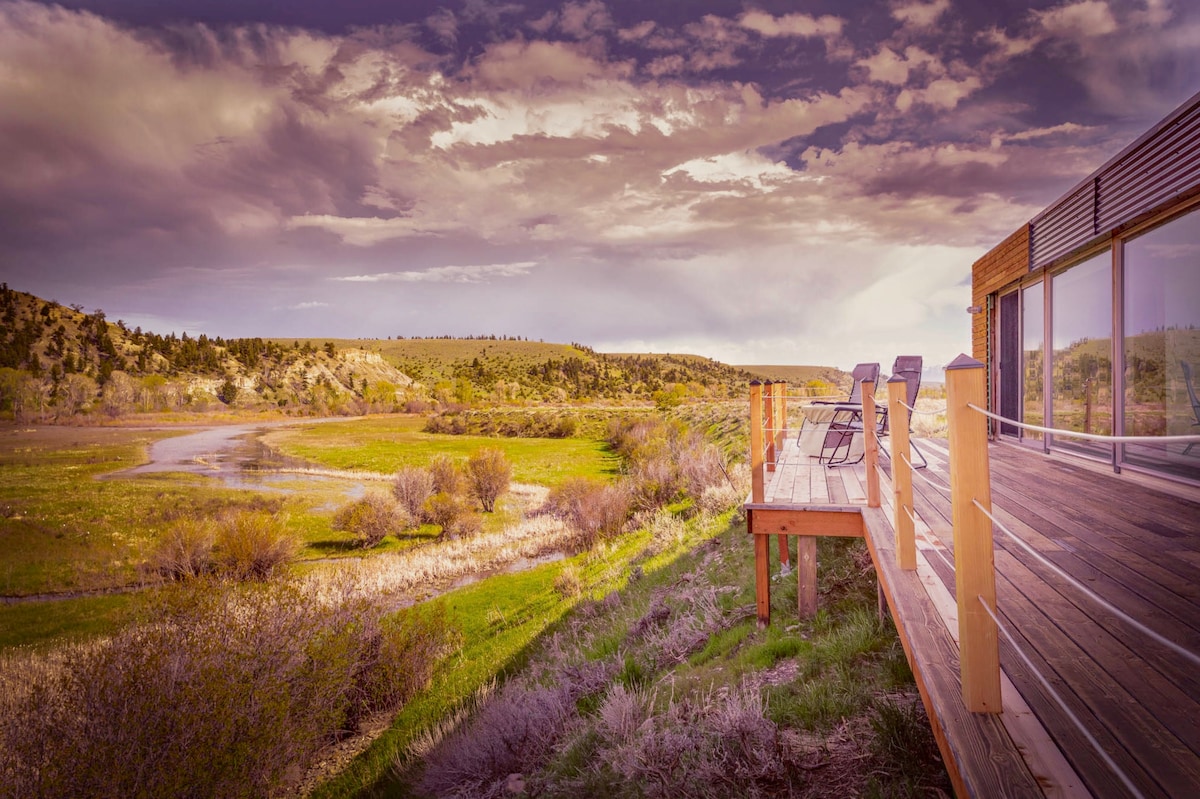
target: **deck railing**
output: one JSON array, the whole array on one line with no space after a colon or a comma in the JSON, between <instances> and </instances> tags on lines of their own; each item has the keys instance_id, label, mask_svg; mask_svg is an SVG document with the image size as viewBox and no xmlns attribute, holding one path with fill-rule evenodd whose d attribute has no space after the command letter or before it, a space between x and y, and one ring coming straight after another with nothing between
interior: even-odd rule
<instances>
[{"instance_id":1,"label":"deck railing","mask_svg":"<svg viewBox=\"0 0 1200 799\"><path fill-rule=\"evenodd\" d=\"M982 363L963 355L948 366L946 374L950 485L948 489L922 474L921 478L938 490L950 494L952 504L954 563L939 549L931 549L954 571L959 623L960 664L964 704L972 711L994 713L1001 711L1000 688L999 637L1003 636L1034 677L1131 794L1140 797L1143 793L1108 754L1022 650L1015 637L1004 627L996 608L993 536L996 530L1076 590L1133 629L1176 653L1196 667L1200 667L1200 657L1124 612L1052 562L1010 530L992 513L987 443L989 419L1053 435L1116 443L1200 443L1200 436L1107 436L1031 425L1006 418L986 410L986 368ZM905 405L889 383L890 412L893 416L892 447L898 559L902 568L915 568L915 552L912 566L906 565L906 550L915 531L907 526L917 518L910 495L912 471L906 422L913 409Z\"/></svg>"}]
</instances>

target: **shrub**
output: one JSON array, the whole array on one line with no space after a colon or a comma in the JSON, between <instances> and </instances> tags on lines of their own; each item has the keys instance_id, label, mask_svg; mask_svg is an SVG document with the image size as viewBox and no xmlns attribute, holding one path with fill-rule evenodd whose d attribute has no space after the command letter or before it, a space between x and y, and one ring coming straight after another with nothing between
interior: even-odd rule
<instances>
[{"instance_id":1,"label":"shrub","mask_svg":"<svg viewBox=\"0 0 1200 799\"><path fill-rule=\"evenodd\" d=\"M295 555L299 547L298 541L286 528L286 518L277 514L244 511L225 517L219 524L216 538L215 557L218 571L226 576L238 579L265 579L287 566Z\"/></svg>"},{"instance_id":2,"label":"shrub","mask_svg":"<svg viewBox=\"0 0 1200 799\"><path fill-rule=\"evenodd\" d=\"M404 509L411 520L417 521L423 518L423 506L433 492L433 479L431 473L425 468L412 466L400 469L396 474L392 489L393 495Z\"/></svg>"},{"instance_id":3,"label":"shrub","mask_svg":"<svg viewBox=\"0 0 1200 799\"><path fill-rule=\"evenodd\" d=\"M157 574L175 580L191 579L209 573L214 569L213 550L216 535L213 522L206 519L183 518L174 522L152 552L150 559L150 569Z\"/></svg>"},{"instance_id":4,"label":"shrub","mask_svg":"<svg viewBox=\"0 0 1200 799\"><path fill-rule=\"evenodd\" d=\"M495 448L484 448L475 452L467 461L466 470L467 481L470 492L480 503L485 512L493 512L498 497L508 490L511 479L512 467L502 450Z\"/></svg>"},{"instance_id":5,"label":"shrub","mask_svg":"<svg viewBox=\"0 0 1200 799\"><path fill-rule=\"evenodd\" d=\"M334 530L350 532L359 546L365 548L377 545L385 536L398 532L405 527L407 520L403 510L390 495L374 492L370 492L361 498L342 506L335 514L332 525Z\"/></svg>"},{"instance_id":6,"label":"shrub","mask_svg":"<svg viewBox=\"0 0 1200 799\"><path fill-rule=\"evenodd\" d=\"M550 510L566 520L581 537L586 545L591 546L597 539L613 537L621 532L629 516L632 505L632 498L626 483L604 484L583 478L573 478L551 491L547 504Z\"/></svg>"},{"instance_id":7,"label":"shrub","mask_svg":"<svg viewBox=\"0 0 1200 799\"><path fill-rule=\"evenodd\" d=\"M432 479L432 487L433 493L445 493L453 496L463 493L464 482L462 472L458 464L447 455L438 455L431 462L428 469Z\"/></svg>"},{"instance_id":8,"label":"shrub","mask_svg":"<svg viewBox=\"0 0 1200 799\"><path fill-rule=\"evenodd\" d=\"M381 623L379 609L362 599L321 602L294 583L280 581L264 584L215 584L171 592L152 623L127 628L106 640L58 652L37 670L14 658L0 663L0 775L0 797L98 796L105 797L209 796L262 797L279 795L309 765L321 745L368 712L396 707L425 682L452 638L440 614L411 610Z\"/></svg>"},{"instance_id":9,"label":"shrub","mask_svg":"<svg viewBox=\"0 0 1200 799\"><path fill-rule=\"evenodd\" d=\"M442 534L465 536L479 531L482 522L462 497L445 492L438 492L428 498L424 506L424 516L429 522L442 528Z\"/></svg>"}]
</instances>

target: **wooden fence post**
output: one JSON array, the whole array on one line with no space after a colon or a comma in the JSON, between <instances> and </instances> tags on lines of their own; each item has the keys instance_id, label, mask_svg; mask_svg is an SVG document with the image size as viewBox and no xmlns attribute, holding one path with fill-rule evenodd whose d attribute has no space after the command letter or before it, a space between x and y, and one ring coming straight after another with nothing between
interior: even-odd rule
<instances>
[{"instance_id":1,"label":"wooden fence post","mask_svg":"<svg viewBox=\"0 0 1200 799\"><path fill-rule=\"evenodd\" d=\"M907 397L907 381L898 374L888 380L889 409L888 413L891 447L895 542L898 565L903 570L916 570L915 530L912 517L913 503L911 452L909 437L910 412L903 404Z\"/></svg>"},{"instance_id":2,"label":"wooden fence post","mask_svg":"<svg viewBox=\"0 0 1200 799\"><path fill-rule=\"evenodd\" d=\"M879 508L881 504L878 468L879 448L876 421L876 405L874 395L874 381L864 380L862 384L862 407L867 494L868 506L872 508Z\"/></svg>"},{"instance_id":3,"label":"wooden fence post","mask_svg":"<svg viewBox=\"0 0 1200 799\"><path fill-rule=\"evenodd\" d=\"M762 384L757 380L750 382L750 425L751 499L753 503L765 502L765 490L763 468L763 409ZM754 534L753 518L754 512L750 511L747 518L748 530L754 542L757 619L759 627L767 627L770 622L770 611L769 536Z\"/></svg>"},{"instance_id":4,"label":"wooden fence post","mask_svg":"<svg viewBox=\"0 0 1200 799\"><path fill-rule=\"evenodd\" d=\"M995 609L995 578L992 522L975 504L974 500L991 512L987 417L967 407L970 403L982 408L986 406L986 367L964 353L946 367L953 530L961 676L964 702L971 712L998 713L1002 711L997 632L995 623L980 603Z\"/></svg>"}]
</instances>

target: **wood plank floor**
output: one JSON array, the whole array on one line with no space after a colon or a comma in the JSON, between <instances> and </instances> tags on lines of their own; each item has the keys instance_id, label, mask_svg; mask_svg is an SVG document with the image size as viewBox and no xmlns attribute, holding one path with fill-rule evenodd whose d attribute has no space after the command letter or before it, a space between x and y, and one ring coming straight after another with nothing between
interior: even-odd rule
<instances>
[{"instance_id":1,"label":"wood plank floor","mask_svg":"<svg viewBox=\"0 0 1200 799\"><path fill-rule=\"evenodd\" d=\"M1029 781L996 772L1021 768L1006 762L1005 734L1017 751L1039 746L1024 741L1022 728L1043 728L1055 743L1021 753L1044 795L1200 797L1200 671L1192 661L1127 624L1119 614L1127 614L1190 652L1200 654L1200 501L1176 496L1063 457L1048 457L1012 444L990 446L994 514L1019 539L1120 611L1116 614L1077 589L1000 531L995 532L998 612L1017 645L1068 706L1064 713L1012 645L1001 638L1001 663L1009 689L1001 718L974 715L935 717L957 758L997 761L980 765L964 762L961 767L979 772L965 782L1007 794L1028 794ZM885 508L867 512L870 545L893 610L910 615L897 625L928 627L929 603L942 606L940 622L955 637L953 551L949 497L920 478L913 481L918 522L919 575L891 568L890 484L884 483ZM828 469L790 449L768 485L768 503L865 505L863 465ZM907 645L931 649L909 653L924 689L953 695L957 685L957 655L933 629L901 631ZM945 441L920 440L930 466L918 474L945 488L949 483Z\"/></svg>"}]
</instances>

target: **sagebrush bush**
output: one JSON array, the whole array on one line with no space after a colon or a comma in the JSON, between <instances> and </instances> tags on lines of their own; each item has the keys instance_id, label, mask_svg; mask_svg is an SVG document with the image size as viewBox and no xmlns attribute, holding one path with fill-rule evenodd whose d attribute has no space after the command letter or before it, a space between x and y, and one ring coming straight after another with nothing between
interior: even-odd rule
<instances>
[{"instance_id":1,"label":"sagebrush bush","mask_svg":"<svg viewBox=\"0 0 1200 799\"><path fill-rule=\"evenodd\" d=\"M499 497L508 490L511 481L512 465L502 450L495 448L483 448L470 455L466 465L466 475L469 491L480 503L485 512L492 512Z\"/></svg>"},{"instance_id":2,"label":"sagebrush bush","mask_svg":"<svg viewBox=\"0 0 1200 799\"><path fill-rule=\"evenodd\" d=\"M281 571L291 562L299 548L299 542L287 528L287 521L284 515L244 511L225 516L218 524L214 552L218 573L236 579L265 579Z\"/></svg>"},{"instance_id":3,"label":"sagebrush bush","mask_svg":"<svg viewBox=\"0 0 1200 799\"><path fill-rule=\"evenodd\" d=\"M210 520L183 518L175 521L157 543L149 558L149 569L160 576L176 580L192 579L212 572L215 567L213 552L216 536L215 524Z\"/></svg>"},{"instance_id":4,"label":"sagebrush bush","mask_svg":"<svg viewBox=\"0 0 1200 799\"><path fill-rule=\"evenodd\" d=\"M366 548L378 545L386 535L400 533L408 524L408 518L406 513L393 497L379 492L370 492L359 499L346 504L335 513L332 524L333 529L351 533L357 545Z\"/></svg>"},{"instance_id":5,"label":"sagebrush bush","mask_svg":"<svg viewBox=\"0 0 1200 799\"><path fill-rule=\"evenodd\" d=\"M295 781L324 743L368 713L397 706L423 684L452 639L439 612L411 610L381 623L379 608L360 598L331 602L318 600L290 581L267 583L201 583L166 594L152 622L127 628L108 639L70 650L69 656L53 659L54 667L36 670L16 659L0 659L0 773L0 797L153 797L178 796L268 797Z\"/></svg>"},{"instance_id":6,"label":"sagebrush bush","mask_svg":"<svg viewBox=\"0 0 1200 799\"><path fill-rule=\"evenodd\" d=\"M392 491L395 498L404 509L410 519L416 522L422 520L423 509L426 501L433 493L433 479L431 473L423 467L410 466L401 468L396 474L393 483Z\"/></svg>"}]
</instances>

